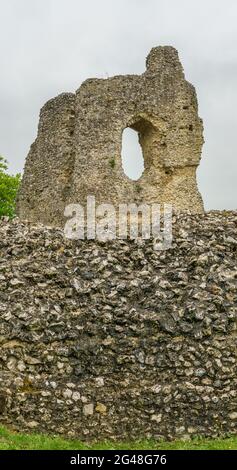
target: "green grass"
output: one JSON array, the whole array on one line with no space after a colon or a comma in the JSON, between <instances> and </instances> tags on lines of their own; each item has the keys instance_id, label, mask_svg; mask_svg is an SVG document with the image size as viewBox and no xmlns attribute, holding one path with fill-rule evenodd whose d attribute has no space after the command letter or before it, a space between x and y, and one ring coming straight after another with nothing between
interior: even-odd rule
<instances>
[{"instance_id":1,"label":"green grass","mask_svg":"<svg viewBox=\"0 0 237 470\"><path fill-rule=\"evenodd\" d=\"M86 444L76 440L67 440L57 436L50 436L42 434L23 434L12 432L4 427L0 427L0 450L215 450L237 450L237 437L232 437L224 439L217 439L213 440L209 439L196 439L189 441L157 442L153 440L145 440L138 442L118 442L120 443L105 442L93 444Z\"/></svg>"}]
</instances>

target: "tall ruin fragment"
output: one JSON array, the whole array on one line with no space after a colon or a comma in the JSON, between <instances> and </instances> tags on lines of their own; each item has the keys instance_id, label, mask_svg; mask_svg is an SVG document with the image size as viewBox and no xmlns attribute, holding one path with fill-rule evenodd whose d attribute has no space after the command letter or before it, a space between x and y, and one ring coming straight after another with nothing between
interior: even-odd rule
<instances>
[{"instance_id":1,"label":"tall ruin fragment","mask_svg":"<svg viewBox=\"0 0 237 470\"><path fill-rule=\"evenodd\" d=\"M75 93L64 93L47 102L41 110L37 137L31 148L26 160L23 180L18 197L17 210L20 218L49 225L61 225L65 223L64 210L66 205L73 203L85 204L88 195L95 195L97 203L110 203L116 205L123 203L169 203L177 210L198 213L203 211L203 202L196 183L196 170L200 160L203 141L203 126L198 114L198 107L195 89L186 79L177 52L172 46L154 47L147 56L146 71L141 75L133 75L117 76L105 79L87 79ZM144 172L137 181L130 180L124 173L121 157L122 133L127 126L137 131L144 158Z\"/></svg>"}]
</instances>

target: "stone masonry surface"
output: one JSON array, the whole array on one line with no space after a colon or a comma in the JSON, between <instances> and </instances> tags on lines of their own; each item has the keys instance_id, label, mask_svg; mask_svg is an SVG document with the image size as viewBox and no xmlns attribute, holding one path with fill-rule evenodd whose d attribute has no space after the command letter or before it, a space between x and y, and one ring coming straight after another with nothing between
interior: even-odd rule
<instances>
[{"instance_id":1,"label":"stone masonry surface","mask_svg":"<svg viewBox=\"0 0 237 470\"><path fill-rule=\"evenodd\" d=\"M64 93L47 102L41 110L37 137L31 148L26 161L23 179L18 198L17 210L20 218L55 226L62 226L64 222L64 208L70 203L85 204L87 195L95 195L98 203L110 203L114 205L121 203L170 203L177 210L199 213L203 212L203 203L196 184L196 170L200 160L203 141L203 126L198 114L198 107L195 89L185 78L177 52L172 46L153 47L147 58L146 71L141 75L133 75L117 76L106 79L87 79L75 93ZM137 181L130 180L123 171L121 156L122 134L127 126L137 131L144 158L144 172Z\"/></svg>"},{"instance_id":2,"label":"stone masonry surface","mask_svg":"<svg viewBox=\"0 0 237 470\"><path fill-rule=\"evenodd\" d=\"M18 430L33 430L79 438L86 441L109 439L176 438L199 435L212 436L237 433L237 327L236 212L212 212L204 214L174 215L174 240L171 249L161 252L153 251L152 240L116 240L104 243L96 241L72 241L64 239L62 230L22 222L2 220L0 226L0 414L1 423Z\"/></svg>"}]
</instances>

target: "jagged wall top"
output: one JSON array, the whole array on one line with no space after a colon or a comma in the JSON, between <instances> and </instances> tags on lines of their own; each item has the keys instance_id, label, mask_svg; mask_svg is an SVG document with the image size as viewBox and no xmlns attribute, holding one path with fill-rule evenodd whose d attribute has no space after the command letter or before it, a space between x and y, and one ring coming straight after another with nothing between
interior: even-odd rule
<instances>
[{"instance_id":1,"label":"jagged wall top","mask_svg":"<svg viewBox=\"0 0 237 470\"><path fill-rule=\"evenodd\" d=\"M196 212L203 212L203 203L196 184L196 169L199 163L203 141L203 130L202 121L198 115L197 99L194 87L186 81L177 51L171 46L152 48L146 60L146 71L141 75L116 76L108 79L87 79L75 93L64 93L46 103L41 110L37 139L32 145L26 161L22 184L18 198L18 214L22 218L51 225L62 225L64 220L64 207L71 202L84 204L88 195L95 195L98 203L147 202L172 203L175 209ZM143 152L145 169L138 181L132 181L124 173L121 160L122 133L127 126L137 130Z\"/></svg>"}]
</instances>

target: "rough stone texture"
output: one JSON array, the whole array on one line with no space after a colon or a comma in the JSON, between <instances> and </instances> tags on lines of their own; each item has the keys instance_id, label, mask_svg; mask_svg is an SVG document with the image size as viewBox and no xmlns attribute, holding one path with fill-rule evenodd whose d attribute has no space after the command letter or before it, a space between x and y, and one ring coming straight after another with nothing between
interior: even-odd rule
<instances>
[{"instance_id":1,"label":"rough stone texture","mask_svg":"<svg viewBox=\"0 0 237 470\"><path fill-rule=\"evenodd\" d=\"M41 112L37 139L32 146L26 161L24 175L18 199L18 213L21 218L50 225L62 225L64 221L63 213L66 205L70 202L84 204L88 195L95 195L98 203L110 203L114 204L135 202L140 203L172 203L175 209L184 211L189 210L195 213L203 212L203 203L196 184L196 169L199 163L203 141L203 130L202 121L199 117L195 89L185 78L178 54L174 47L154 47L147 58L145 74L139 75L116 76L108 79L87 79L75 94L69 93L62 94L46 103ZM122 167L121 155L122 133L127 126L137 130L143 152L145 169L138 181L132 181L126 176Z\"/></svg>"},{"instance_id":2,"label":"rough stone texture","mask_svg":"<svg viewBox=\"0 0 237 470\"><path fill-rule=\"evenodd\" d=\"M223 213L213 212L202 215L174 216L174 241L171 249L160 252L152 250L152 240L97 242L64 240L62 230L22 223L2 221L0 225L0 278L1 286L0 309L0 403L1 423L8 424L19 430L43 431L74 436L88 441L96 439L169 438L199 435L213 436L237 433L237 323L236 212Z\"/></svg>"}]
</instances>

